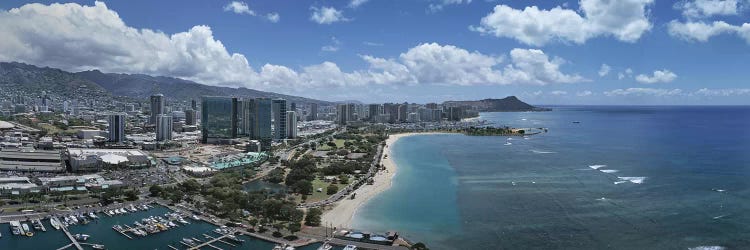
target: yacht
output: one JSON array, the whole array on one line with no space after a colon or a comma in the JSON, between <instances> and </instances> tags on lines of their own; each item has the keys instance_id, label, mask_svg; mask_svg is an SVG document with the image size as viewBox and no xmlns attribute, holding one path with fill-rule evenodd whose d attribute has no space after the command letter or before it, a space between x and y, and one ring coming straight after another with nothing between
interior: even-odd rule
<instances>
[{"instance_id":1,"label":"yacht","mask_svg":"<svg viewBox=\"0 0 750 250\"><path fill-rule=\"evenodd\" d=\"M92 219L96 219L99 217L95 215L94 212L91 212L87 215Z\"/></svg>"},{"instance_id":2,"label":"yacht","mask_svg":"<svg viewBox=\"0 0 750 250\"><path fill-rule=\"evenodd\" d=\"M344 250L354 250L358 249L356 246L352 245L348 245L344 247Z\"/></svg>"},{"instance_id":3,"label":"yacht","mask_svg":"<svg viewBox=\"0 0 750 250\"><path fill-rule=\"evenodd\" d=\"M90 236L91 235L83 234L75 234L74 237L76 240L83 241L87 241L87 240Z\"/></svg>"},{"instance_id":4,"label":"yacht","mask_svg":"<svg viewBox=\"0 0 750 250\"><path fill-rule=\"evenodd\" d=\"M56 230L60 230L60 223L56 217L51 217L50 219L50 223L52 227Z\"/></svg>"},{"instance_id":5,"label":"yacht","mask_svg":"<svg viewBox=\"0 0 750 250\"><path fill-rule=\"evenodd\" d=\"M100 244L95 244L91 245L93 249L105 249L105 246Z\"/></svg>"},{"instance_id":6,"label":"yacht","mask_svg":"<svg viewBox=\"0 0 750 250\"><path fill-rule=\"evenodd\" d=\"M11 221L9 222L11 230L13 234L14 235L18 235L22 234L21 227L20 223L17 221Z\"/></svg>"},{"instance_id":7,"label":"yacht","mask_svg":"<svg viewBox=\"0 0 750 250\"><path fill-rule=\"evenodd\" d=\"M325 240L322 245L317 249L320 250L330 250L332 249L332 245L329 244L329 240Z\"/></svg>"}]
</instances>

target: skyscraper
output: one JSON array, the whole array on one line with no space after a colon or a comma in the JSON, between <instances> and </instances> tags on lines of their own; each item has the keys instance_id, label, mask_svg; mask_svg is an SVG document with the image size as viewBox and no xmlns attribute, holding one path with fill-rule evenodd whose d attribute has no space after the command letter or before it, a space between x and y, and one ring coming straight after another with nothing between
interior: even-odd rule
<instances>
[{"instance_id":1,"label":"skyscraper","mask_svg":"<svg viewBox=\"0 0 750 250\"><path fill-rule=\"evenodd\" d=\"M151 111L150 109L151 114L149 122L149 124L155 124L156 122L156 118L158 115L165 114L165 108L164 95L162 94L155 94L150 97Z\"/></svg>"},{"instance_id":2,"label":"skyscraper","mask_svg":"<svg viewBox=\"0 0 750 250\"><path fill-rule=\"evenodd\" d=\"M196 110L197 112L197 101L193 99L192 101L191 99L191 106L192 110Z\"/></svg>"},{"instance_id":3,"label":"skyscraper","mask_svg":"<svg viewBox=\"0 0 750 250\"><path fill-rule=\"evenodd\" d=\"M336 123L343 126L344 124L345 126L348 122L348 105L346 104L338 104L337 107L337 118Z\"/></svg>"},{"instance_id":4,"label":"skyscraper","mask_svg":"<svg viewBox=\"0 0 750 250\"><path fill-rule=\"evenodd\" d=\"M126 115L124 114L119 113L115 114L110 114L108 117L108 121L109 125L108 130L109 140L107 141L112 142L121 143L125 141L125 134L124 129L125 131Z\"/></svg>"},{"instance_id":5,"label":"skyscraper","mask_svg":"<svg viewBox=\"0 0 750 250\"><path fill-rule=\"evenodd\" d=\"M287 123L286 125L287 133L288 138L293 139L297 137L297 131L298 133L297 126L297 119L296 112L291 110L286 112Z\"/></svg>"},{"instance_id":6,"label":"skyscraper","mask_svg":"<svg viewBox=\"0 0 750 250\"><path fill-rule=\"evenodd\" d=\"M186 110L185 113L185 125L197 125L197 111L195 110Z\"/></svg>"},{"instance_id":7,"label":"skyscraper","mask_svg":"<svg viewBox=\"0 0 750 250\"><path fill-rule=\"evenodd\" d=\"M287 123L287 118L286 99L273 99L273 107L274 129L274 139L278 140L287 138L287 131L286 127Z\"/></svg>"},{"instance_id":8,"label":"skyscraper","mask_svg":"<svg viewBox=\"0 0 750 250\"><path fill-rule=\"evenodd\" d=\"M382 114L382 106L378 104L369 104L368 107L368 120L372 122L373 122L377 119L378 115Z\"/></svg>"},{"instance_id":9,"label":"skyscraper","mask_svg":"<svg viewBox=\"0 0 750 250\"><path fill-rule=\"evenodd\" d=\"M236 138L237 134L237 98L209 96L203 96L201 105L202 127L202 143L219 143L225 140Z\"/></svg>"},{"instance_id":10,"label":"skyscraper","mask_svg":"<svg viewBox=\"0 0 750 250\"><path fill-rule=\"evenodd\" d=\"M239 100L237 105L238 117L238 122L237 129L238 127L237 136L252 136L253 132L253 125L255 117L254 118L255 110L254 112L255 106L255 100L251 99L247 99L243 100Z\"/></svg>"},{"instance_id":11,"label":"skyscraper","mask_svg":"<svg viewBox=\"0 0 750 250\"><path fill-rule=\"evenodd\" d=\"M166 115L160 115L156 117L156 141L165 141L172 140L172 136L173 120L172 116Z\"/></svg>"},{"instance_id":12,"label":"skyscraper","mask_svg":"<svg viewBox=\"0 0 750 250\"><path fill-rule=\"evenodd\" d=\"M273 136L271 127L272 121L272 100L265 98L258 98L254 100L255 110L253 125L251 139L255 139L260 141L263 152L264 151L270 150L270 147Z\"/></svg>"},{"instance_id":13,"label":"skyscraper","mask_svg":"<svg viewBox=\"0 0 750 250\"><path fill-rule=\"evenodd\" d=\"M318 104L316 103L310 103L310 115L309 113L310 118L308 119L313 120L317 120L318 108Z\"/></svg>"},{"instance_id":14,"label":"skyscraper","mask_svg":"<svg viewBox=\"0 0 750 250\"><path fill-rule=\"evenodd\" d=\"M398 105L397 108L398 119L396 119L400 122L404 122L407 121L407 116L408 114L407 107L408 109L407 104L400 104L402 105Z\"/></svg>"}]
</instances>

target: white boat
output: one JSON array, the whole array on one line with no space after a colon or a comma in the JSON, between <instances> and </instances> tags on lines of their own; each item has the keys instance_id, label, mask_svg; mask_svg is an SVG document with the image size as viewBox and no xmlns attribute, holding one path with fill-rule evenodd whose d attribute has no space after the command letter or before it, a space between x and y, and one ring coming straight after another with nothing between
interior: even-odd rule
<instances>
[{"instance_id":1,"label":"white boat","mask_svg":"<svg viewBox=\"0 0 750 250\"><path fill-rule=\"evenodd\" d=\"M91 219L96 219L99 217L95 215L94 212L91 212L88 214Z\"/></svg>"},{"instance_id":2,"label":"white boat","mask_svg":"<svg viewBox=\"0 0 750 250\"><path fill-rule=\"evenodd\" d=\"M348 245L344 247L344 250L356 250L357 248L356 246L352 245Z\"/></svg>"},{"instance_id":3,"label":"white boat","mask_svg":"<svg viewBox=\"0 0 750 250\"><path fill-rule=\"evenodd\" d=\"M332 245L330 245L328 240L324 241L323 244L316 250L330 250L332 249Z\"/></svg>"},{"instance_id":4,"label":"white boat","mask_svg":"<svg viewBox=\"0 0 750 250\"><path fill-rule=\"evenodd\" d=\"M11 221L9 222L11 230L14 235L19 235L23 233L22 230L21 226L19 222L20 221Z\"/></svg>"},{"instance_id":5,"label":"white boat","mask_svg":"<svg viewBox=\"0 0 750 250\"><path fill-rule=\"evenodd\" d=\"M90 236L91 235L83 234L75 234L74 237L77 240L82 241L86 241Z\"/></svg>"},{"instance_id":6,"label":"white boat","mask_svg":"<svg viewBox=\"0 0 750 250\"><path fill-rule=\"evenodd\" d=\"M61 223L60 225L60 223L56 217L51 217L50 219L50 223L52 227L56 230L60 230Z\"/></svg>"}]
</instances>

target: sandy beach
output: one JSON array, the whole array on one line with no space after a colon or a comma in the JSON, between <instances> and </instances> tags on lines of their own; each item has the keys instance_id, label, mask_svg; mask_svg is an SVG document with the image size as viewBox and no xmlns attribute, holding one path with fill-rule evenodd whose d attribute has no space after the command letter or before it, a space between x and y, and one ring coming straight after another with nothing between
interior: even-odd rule
<instances>
[{"instance_id":1,"label":"sandy beach","mask_svg":"<svg viewBox=\"0 0 750 250\"><path fill-rule=\"evenodd\" d=\"M397 166L392 159L392 155L391 146L399 139L404 137L413 135L436 134L443 134L441 133L405 133L401 134L390 135L386 142L386 146L381 157L381 163L386 169L378 172L375 176L373 185L363 185L355 191L357 197L353 200L345 199L337 202L332 209L325 211L322 217L322 222L326 225L332 225L338 228L350 228L353 217L359 207L360 207L370 199L382 192L387 190L392 186L393 178L396 174L397 170Z\"/></svg>"}]
</instances>

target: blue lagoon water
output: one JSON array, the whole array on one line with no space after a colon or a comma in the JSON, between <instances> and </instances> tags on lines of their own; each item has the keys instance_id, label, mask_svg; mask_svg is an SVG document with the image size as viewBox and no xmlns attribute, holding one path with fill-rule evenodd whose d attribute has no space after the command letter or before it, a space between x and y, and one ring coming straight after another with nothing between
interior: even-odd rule
<instances>
[{"instance_id":1,"label":"blue lagoon water","mask_svg":"<svg viewBox=\"0 0 750 250\"><path fill-rule=\"evenodd\" d=\"M750 107L556 107L550 112L483 113L480 118L514 127L549 127L548 133L527 137L477 137L458 135L420 135L403 138L393 145L393 158L399 167L393 187L364 205L355 216L354 227L373 231L396 230L414 240L426 242L433 249L685 249L706 246L718 246L730 249L750 249Z\"/></svg>"}]
</instances>

